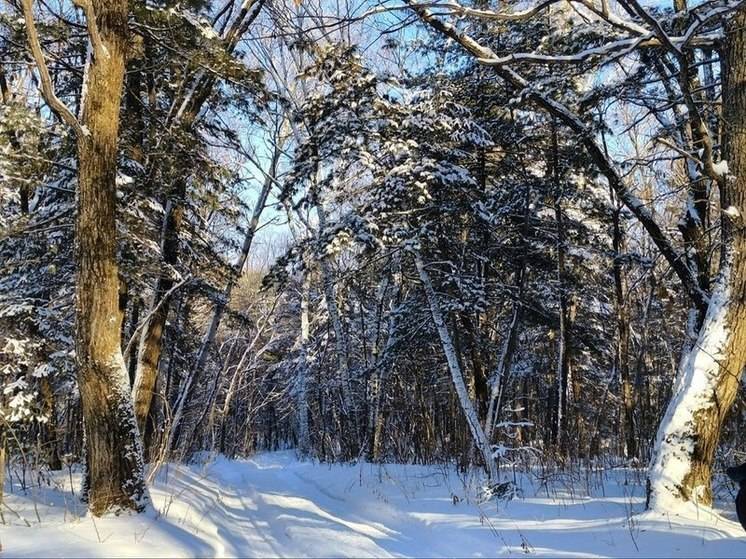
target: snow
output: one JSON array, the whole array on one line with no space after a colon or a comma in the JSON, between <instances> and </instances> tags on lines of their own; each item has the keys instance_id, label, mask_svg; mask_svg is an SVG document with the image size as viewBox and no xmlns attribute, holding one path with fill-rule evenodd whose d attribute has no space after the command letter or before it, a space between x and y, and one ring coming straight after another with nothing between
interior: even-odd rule
<instances>
[{"instance_id":1,"label":"snow","mask_svg":"<svg viewBox=\"0 0 746 559\"><path fill-rule=\"evenodd\" d=\"M734 219L740 217L740 213L738 209L735 207L731 205L723 211L723 213Z\"/></svg>"},{"instance_id":2,"label":"snow","mask_svg":"<svg viewBox=\"0 0 746 559\"><path fill-rule=\"evenodd\" d=\"M66 471L52 477L52 486L33 487L24 495L15 484L14 492L7 495L7 505L20 516L4 511L6 523L0 531L4 552L13 557L238 556L251 557L364 556L450 556L697 557L743 557L746 553L746 538L739 524L701 509L693 518L672 517L640 512L644 506L644 472L625 469L601 471L572 476L566 474L518 475L517 484L523 496L510 501L475 502L465 487L477 487L476 481L446 466L358 465L334 465L297 462L294 452L260 454L252 459L232 461L220 457L203 465L163 467L150 490L154 508L141 515L91 519L71 491Z\"/></svg>"},{"instance_id":3,"label":"snow","mask_svg":"<svg viewBox=\"0 0 746 559\"><path fill-rule=\"evenodd\" d=\"M729 166L727 160L722 160L717 163L713 164L713 170L717 176L726 176L729 172Z\"/></svg>"},{"instance_id":4,"label":"snow","mask_svg":"<svg viewBox=\"0 0 746 559\"><path fill-rule=\"evenodd\" d=\"M720 367L719 363L724 355L729 333L727 318L731 296L728 286L729 269L722 271L713 293L703 326L692 349L683 356L673 391L672 400L660 425L655 443L656 455L650 470L651 496L651 508L660 511L682 511L686 508L679 491L691 470L691 462L696 436L694 429L696 414L718 404L713 397ZM696 487L691 497L696 501L706 488Z\"/></svg>"}]
</instances>

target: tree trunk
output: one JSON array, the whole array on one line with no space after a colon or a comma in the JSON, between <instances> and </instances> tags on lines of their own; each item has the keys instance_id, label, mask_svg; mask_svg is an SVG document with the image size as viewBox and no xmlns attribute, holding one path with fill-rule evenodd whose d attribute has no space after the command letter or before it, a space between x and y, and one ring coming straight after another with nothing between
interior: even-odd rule
<instances>
[{"instance_id":1,"label":"tree trunk","mask_svg":"<svg viewBox=\"0 0 746 559\"><path fill-rule=\"evenodd\" d=\"M727 161L729 171L719 180L721 207L729 212L722 214L722 231L723 243L720 272L716 280L705 317L694 346L682 357L672 398L658 432L656 443L656 455L650 469L648 483L648 504L651 509L674 510L683 501L691 501L708 506L712 501L711 478L712 466L722 425L738 391L746 359L746 237L742 226L743 214L746 209L746 6L741 6L727 23L723 62L723 105L724 139L723 161Z\"/></svg>"},{"instance_id":2,"label":"tree trunk","mask_svg":"<svg viewBox=\"0 0 746 559\"><path fill-rule=\"evenodd\" d=\"M616 206L613 215L613 234L612 241L614 253L613 272L615 291L615 301L617 341L615 359L621 382L621 391L623 411L623 455L627 458L634 458L638 456L637 445L637 439L634 426L635 399L630 368L630 327L628 306L625 299L626 281L621 258L625 249L624 234L621 227L621 205L617 203L612 189L610 193L612 203Z\"/></svg>"},{"instance_id":3,"label":"tree trunk","mask_svg":"<svg viewBox=\"0 0 746 559\"><path fill-rule=\"evenodd\" d=\"M451 374L453 383L460 406L468 424L473 441L477 449L482 455L488 477L488 482L492 484L498 481L499 475L489 442L478 419L476 410L472 401L469 397L467 389L452 340L441 312L439 302L431 281L420 255L414 252L415 264L426 295L427 302L431 312Z\"/></svg>"},{"instance_id":4,"label":"tree trunk","mask_svg":"<svg viewBox=\"0 0 746 559\"><path fill-rule=\"evenodd\" d=\"M133 392L137 422L141 432L145 432L146 422L150 410L162 349L163 334L169 312L170 291L175 283L168 270L163 270L162 275L158 278L154 292L150 313L140 338ZM183 206L168 201L166 208L166 214L161 241L161 250L165 263L169 268L178 262L178 236L183 215Z\"/></svg>"},{"instance_id":5,"label":"tree trunk","mask_svg":"<svg viewBox=\"0 0 746 559\"><path fill-rule=\"evenodd\" d=\"M354 403L350 381L350 376L348 356L349 355L348 340L344 331L337 301L334 276L329 258L321 258L320 263L323 289L330 321L334 330L337 365L338 382L341 389L344 406L344 416L354 416ZM320 230L325 229L326 215L323 206L318 203L317 208Z\"/></svg>"},{"instance_id":6,"label":"tree trunk","mask_svg":"<svg viewBox=\"0 0 746 559\"><path fill-rule=\"evenodd\" d=\"M88 501L91 512L98 516L110 510L131 509L139 511L145 507L147 495L143 479L142 449L134 416L127 375L120 343L121 312L119 306L119 283L116 257L117 235L115 219L117 154L120 109L127 43L128 2L121 0L92 0L102 44L91 61L86 82L82 124L86 134L78 142L79 166L77 228L78 266L76 303L76 351L77 371L84 421L88 482Z\"/></svg>"},{"instance_id":7,"label":"tree trunk","mask_svg":"<svg viewBox=\"0 0 746 559\"><path fill-rule=\"evenodd\" d=\"M370 450L370 457L374 462L378 462L382 459L383 451L383 435L384 419L383 406L384 386L387 381L391 366L392 358L391 354L398 340L397 332L398 324L398 316L397 311L401 286L399 278L395 277L392 280L395 286L394 291L390 298L390 306L388 310L387 331L387 339L381 355L376 358L375 368L371 382L371 400L369 420L369 438L371 438ZM392 266L396 271L392 275L398 274L399 260L397 256L396 263L392 262Z\"/></svg>"},{"instance_id":8,"label":"tree trunk","mask_svg":"<svg viewBox=\"0 0 746 559\"><path fill-rule=\"evenodd\" d=\"M553 439L561 453L567 454L568 450L567 428L570 373L570 344L571 330L570 305L568 299L568 292L566 262L566 243L564 216L562 206L563 188L561 182L561 174L559 162L559 150L556 125L553 121L552 130L552 153L551 166L554 183L557 193L555 205L555 214L557 226L557 274L559 298L559 333L557 341L556 388L557 403Z\"/></svg>"},{"instance_id":9,"label":"tree trunk","mask_svg":"<svg viewBox=\"0 0 746 559\"><path fill-rule=\"evenodd\" d=\"M5 475L6 461L6 431L7 427L4 424L0 426L0 516L2 513L3 508ZM2 551L2 547L0 544L0 551ZM1 515L0 519L2 519Z\"/></svg>"},{"instance_id":10,"label":"tree trunk","mask_svg":"<svg viewBox=\"0 0 746 559\"><path fill-rule=\"evenodd\" d=\"M303 458L307 457L311 450L309 426L309 412L307 391L309 372L309 362L307 353L310 337L309 303L310 295L310 280L308 271L305 271L301 288L301 309L300 358L301 362L299 368L297 380L298 385L297 392L298 438L298 449Z\"/></svg>"}]
</instances>

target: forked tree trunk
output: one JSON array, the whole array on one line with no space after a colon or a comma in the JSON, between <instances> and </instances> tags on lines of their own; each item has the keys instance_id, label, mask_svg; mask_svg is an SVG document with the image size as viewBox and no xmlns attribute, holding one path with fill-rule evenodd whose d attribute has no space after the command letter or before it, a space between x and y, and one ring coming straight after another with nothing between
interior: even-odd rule
<instances>
[{"instance_id":1,"label":"forked tree trunk","mask_svg":"<svg viewBox=\"0 0 746 559\"><path fill-rule=\"evenodd\" d=\"M119 306L118 266L116 261L117 235L115 219L116 195L117 149L120 104L125 66L128 8L126 0L92 0L102 44L91 61L85 86L86 94L82 116L82 125L87 134L78 140L79 167L77 229L78 267L76 301L76 349L77 371L84 422L88 483L88 500L91 513L99 515L109 510L132 509L139 511L144 508L147 495L143 479L142 449L134 417L128 379L120 343L121 312Z\"/></svg>"},{"instance_id":2,"label":"forked tree trunk","mask_svg":"<svg viewBox=\"0 0 746 559\"><path fill-rule=\"evenodd\" d=\"M682 359L672 398L658 432L656 443L656 455L650 469L648 503L651 509L674 510L684 500L706 505L712 502L711 478L712 466L723 422L737 394L746 360L746 240L743 228L743 216L746 209L746 6L742 6L733 15L726 28L726 37L723 55L723 102L724 142L723 159L728 162L729 171L719 183L721 204L723 209L723 249L720 273L715 283L707 312L696 342Z\"/></svg>"}]
</instances>

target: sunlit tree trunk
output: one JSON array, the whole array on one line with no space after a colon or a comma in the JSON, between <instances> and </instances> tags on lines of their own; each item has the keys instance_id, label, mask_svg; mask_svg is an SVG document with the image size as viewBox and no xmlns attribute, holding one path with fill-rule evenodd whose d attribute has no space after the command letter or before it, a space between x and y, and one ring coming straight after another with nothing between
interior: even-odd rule
<instances>
[{"instance_id":1,"label":"sunlit tree trunk","mask_svg":"<svg viewBox=\"0 0 746 559\"><path fill-rule=\"evenodd\" d=\"M146 497L143 475L142 453L138 430L135 422L127 372L124 363L120 342L122 315L119 305L119 284L117 260L116 201L116 183L119 118L128 34L128 4L122 0L93 0L93 9L101 40L88 69L81 122L84 133L78 140L79 167L77 229L78 266L76 300L76 354L78 382L84 419L89 507L94 514L101 514L111 509L144 509Z\"/></svg>"},{"instance_id":2,"label":"sunlit tree trunk","mask_svg":"<svg viewBox=\"0 0 746 559\"><path fill-rule=\"evenodd\" d=\"M723 422L736 397L746 360L746 239L743 228L743 213L746 208L746 5L736 11L727 25L723 53L723 119L724 123L723 160L728 164L718 166L722 175L719 180L722 215L722 248L720 272L715 281L706 314L695 342L681 360L672 398L658 432L656 443L656 452L649 475L649 506L654 509L675 510L677 503L688 500L707 505L712 502L711 478L712 466Z\"/></svg>"}]
</instances>

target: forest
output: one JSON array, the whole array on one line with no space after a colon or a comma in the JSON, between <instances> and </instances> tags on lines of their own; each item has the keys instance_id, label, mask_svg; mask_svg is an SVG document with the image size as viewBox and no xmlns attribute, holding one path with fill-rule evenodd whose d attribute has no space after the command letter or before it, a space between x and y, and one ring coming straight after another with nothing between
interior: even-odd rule
<instances>
[{"instance_id":1,"label":"forest","mask_svg":"<svg viewBox=\"0 0 746 559\"><path fill-rule=\"evenodd\" d=\"M746 1L726 0L1 0L0 19L0 548L14 556L146 556L286 556L631 555L743 557L746 543L733 500L746 527L746 477L725 470L745 461L746 252ZM582 517L569 512L578 498L589 505ZM216 530L210 547L198 532Z\"/></svg>"}]
</instances>

